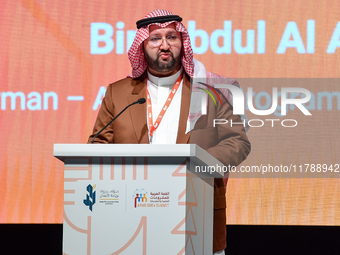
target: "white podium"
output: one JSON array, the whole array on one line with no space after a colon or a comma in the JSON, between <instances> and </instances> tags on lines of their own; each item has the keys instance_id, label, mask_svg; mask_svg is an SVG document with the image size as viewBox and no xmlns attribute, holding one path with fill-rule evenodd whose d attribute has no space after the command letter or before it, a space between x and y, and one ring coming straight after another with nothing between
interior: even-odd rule
<instances>
[{"instance_id":1,"label":"white podium","mask_svg":"<svg viewBox=\"0 0 340 255\"><path fill-rule=\"evenodd\" d=\"M193 144L158 145L142 144L54 144L54 156L64 162L64 209L63 232L63 254L71 255L78 254L107 255L111 254L144 255L204 254L211 255L213 248L212 242L213 232L213 178L223 178L223 173L216 172L210 173L208 166L222 166L222 164L201 148Z\"/></svg>"}]
</instances>

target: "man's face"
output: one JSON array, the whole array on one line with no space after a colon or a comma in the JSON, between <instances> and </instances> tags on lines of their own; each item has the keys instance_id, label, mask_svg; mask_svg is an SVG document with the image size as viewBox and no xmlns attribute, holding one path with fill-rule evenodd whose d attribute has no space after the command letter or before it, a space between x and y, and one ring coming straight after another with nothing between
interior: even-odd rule
<instances>
[{"instance_id":1,"label":"man's face","mask_svg":"<svg viewBox=\"0 0 340 255\"><path fill-rule=\"evenodd\" d=\"M180 69L181 63L181 55L182 45L181 34L175 30L175 23L171 23L168 27L162 28L156 25L151 25L149 28L149 38L144 41L144 53L146 60L148 64L148 69L150 73L156 76L160 77L169 76L174 74Z\"/></svg>"}]
</instances>

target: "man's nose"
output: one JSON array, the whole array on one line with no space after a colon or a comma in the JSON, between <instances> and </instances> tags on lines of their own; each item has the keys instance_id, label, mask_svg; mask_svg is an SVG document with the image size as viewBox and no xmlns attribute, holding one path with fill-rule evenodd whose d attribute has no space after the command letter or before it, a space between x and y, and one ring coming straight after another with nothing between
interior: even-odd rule
<instances>
[{"instance_id":1,"label":"man's nose","mask_svg":"<svg viewBox=\"0 0 340 255\"><path fill-rule=\"evenodd\" d=\"M165 38L162 40L161 46L160 44L160 49L164 49L165 50L169 49L170 46Z\"/></svg>"}]
</instances>

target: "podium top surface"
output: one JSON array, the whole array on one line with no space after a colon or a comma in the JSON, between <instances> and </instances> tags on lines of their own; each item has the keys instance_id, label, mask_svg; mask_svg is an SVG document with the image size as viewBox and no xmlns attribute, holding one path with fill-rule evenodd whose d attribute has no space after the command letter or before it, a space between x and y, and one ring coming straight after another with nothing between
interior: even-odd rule
<instances>
[{"instance_id":1,"label":"podium top surface","mask_svg":"<svg viewBox=\"0 0 340 255\"><path fill-rule=\"evenodd\" d=\"M195 144L119 144L54 144L54 156L62 161L68 158L95 157L126 157L130 158L137 157L143 157L163 159L166 158L189 158L194 164L213 166L223 166L223 164L199 146ZM217 172L212 177L219 178L223 177L222 173Z\"/></svg>"},{"instance_id":2,"label":"podium top surface","mask_svg":"<svg viewBox=\"0 0 340 255\"><path fill-rule=\"evenodd\" d=\"M190 157L208 154L205 150L194 144L125 144L54 144L54 156L58 158L71 157Z\"/></svg>"}]
</instances>

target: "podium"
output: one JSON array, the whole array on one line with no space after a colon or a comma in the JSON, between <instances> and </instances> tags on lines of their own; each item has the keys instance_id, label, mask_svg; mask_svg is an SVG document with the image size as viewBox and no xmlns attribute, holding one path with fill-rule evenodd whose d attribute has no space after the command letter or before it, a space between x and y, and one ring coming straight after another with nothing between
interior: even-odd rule
<instances>
[{"instance_id":1,"label":"podium","mask_svg":"<svg viewBox=\"0 0 340 255\"><path fill-rule=\"evenodd\" d=\"M204 254L211 255L213 250L213 208L214 178L223 178L224 172L220 171L222 164L199 146L192 144L159 145L141 144L54 144L54 156L64 162L64 202L63 225L63 254L72 255L76 254L99 255L120 254L135 255L160 254L164 255L185 254Z\"/></svg>"}]
</instances>

